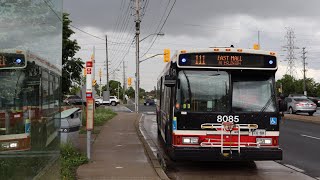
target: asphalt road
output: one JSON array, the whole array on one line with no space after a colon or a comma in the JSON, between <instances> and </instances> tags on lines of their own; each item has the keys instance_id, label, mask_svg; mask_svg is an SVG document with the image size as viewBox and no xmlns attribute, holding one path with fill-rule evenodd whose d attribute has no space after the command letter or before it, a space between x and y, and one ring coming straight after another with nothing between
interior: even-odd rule
<instances>
[{"instance_id":1,"label":"asphalt road","mask_svg":"<svg viewBox=\"0 0 320 180\"><path fill-rule=\"evenodd\" d=\"M143 113L154 112L156 111L156 106L154 105L148 106L142 105L144 104L139 104L139 112ZM126 106L126 107L133 111L135 111L135 109L134 104L129 104L124 106Z\"/></svg>"},{"instance_id":2,"label":"asphalt road","mask_svg":"<svg viewBox=\"0 0 320 180\"><path fill-rule=\"evenodd\" d=\"M188 179L192 180L197 179L229 179L244 180L269 179L271 180L276 179L292 180L309 179L314 179L296 170L282 165L276 162L272 161L243 162L212 162L208 163L184 162L178 162L166 161L167 165L167 172L168 176L172 179ZM142 129L143 133L149 144L149 145L154 152L154 154L159 154L166 159L165 155L163 152L162 145L161 141L157 137L156 123L156 119L155 115L145 114L143 121L143 125Z\"/></svg>"},{"instance_id":3,"label":"asphalt road","mask_svg":"<svg viewBox=\"0 0 320 180\"><path fill-rule=\"evenodd\" d=\"M299 170L313 177L320 177L320 154L319 156L320 148L320 124L296 121L286 120L281 124L280 137L280 145L284 152L284 157L281 163L296 167Z\"/></svg>"}]
</instances>

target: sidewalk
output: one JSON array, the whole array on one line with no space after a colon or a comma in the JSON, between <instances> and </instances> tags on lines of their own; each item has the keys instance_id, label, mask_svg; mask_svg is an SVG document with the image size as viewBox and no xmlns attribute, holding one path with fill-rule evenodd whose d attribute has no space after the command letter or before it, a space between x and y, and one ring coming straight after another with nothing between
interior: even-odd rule
<instances>
[{"instance_id":1,"label":"sidewalk","mask_svg":"<svg viewBox=\"0 0 320 180\"><path fill-rule=\"evenodd\" d=\"M93 144L90 163L80 166L77 171L77 175L78 179L131 179L159 179L157 174L150 163L148 158L145 153L145 150L137 134L134 123L137 118L140 118L140 115L133 113L123 113L119 112L118 115L108 122L103 126L100 133Z\"/></svg>"}]
</instances>

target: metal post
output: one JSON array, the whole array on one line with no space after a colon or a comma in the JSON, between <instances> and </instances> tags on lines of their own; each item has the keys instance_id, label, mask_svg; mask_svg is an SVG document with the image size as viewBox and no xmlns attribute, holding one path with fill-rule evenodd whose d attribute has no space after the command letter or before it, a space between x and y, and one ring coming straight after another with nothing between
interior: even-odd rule
<instances>
[{"instance_id":1,"label":"metal post","mask_svg":"<svg viewBox=\"0 0 320 180\"><path fill-rule=\"evenodd\" d=\"M138 108L139 102L139 44L140 26L140 12L139 1L141 0L136 0L136 21L135 19L136 25L136 71L135 92L135 112L137 113L139 112Z\"/></svg>"},{"instance_id":2,"label":"metal post","mask_svg":"<svg viewBox=\"0 0 320 180\"><path fill-rule=\"evenodd\" d=\"M90 161L91 155L91 130L87 130L87 157Z\"/></svg>"}]
</instances>

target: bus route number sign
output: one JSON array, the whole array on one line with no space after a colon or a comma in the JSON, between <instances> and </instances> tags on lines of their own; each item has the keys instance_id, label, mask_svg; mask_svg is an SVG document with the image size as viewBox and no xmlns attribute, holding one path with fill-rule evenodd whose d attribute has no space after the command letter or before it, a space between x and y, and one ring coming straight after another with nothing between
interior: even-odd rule
<instances>
[{"instance_id":1,"label":"bus route number sign","mask_svg":"<svg viewBox=\"0 0 320 180\"><path fill-rule=\"evenodd\" d=\"M10 53L1 53L0 51L0 68L3 69L21 68L24 68L26 65L25 58L24 54Z\"/></svg>"},{"instance_id":2,"label":"bus route number sign","mask_svg":"<svg viewBox=\"0 0 320 180\"><path fill-rule=\"evenodd\" d=\"M179 62L178 60L179 65L184 67L188 66L217 67L238 67L259 68L272 68L272 69L277 67L276 62L276 58L275 56L265 55L254 54L236 53L192 53L188 54L183 54L179 55Z\"/></svg>"}]
</instances>

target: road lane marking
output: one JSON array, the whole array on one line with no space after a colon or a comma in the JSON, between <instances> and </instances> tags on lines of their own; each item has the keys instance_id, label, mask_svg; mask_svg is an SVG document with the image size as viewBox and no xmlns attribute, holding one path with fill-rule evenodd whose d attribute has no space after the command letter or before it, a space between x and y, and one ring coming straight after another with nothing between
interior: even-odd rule
<instances>
[{"instance_id":1,"label":"road lane marking","mask_svg":"<svg viewBox=\"0 0 320 180\"><path fill-rule=\"evenodd\" d=\"M292 165L286 164L284 165L296 171L301 172L305 172L305 171Z\"/></svg>"},{"instance_id":2,"label":"road lane marking","mask_svg":"<svg viewBox=\"0 0 320 180\"><path fill-rule=\"evenodd\" d=\"M310 138L320 140L320 138L318 137L311 136L307 135L301 134L301 136Z\"/></svg>"}]
</instances>

